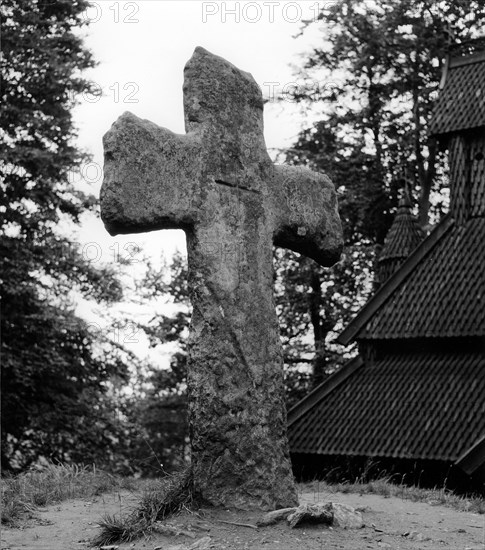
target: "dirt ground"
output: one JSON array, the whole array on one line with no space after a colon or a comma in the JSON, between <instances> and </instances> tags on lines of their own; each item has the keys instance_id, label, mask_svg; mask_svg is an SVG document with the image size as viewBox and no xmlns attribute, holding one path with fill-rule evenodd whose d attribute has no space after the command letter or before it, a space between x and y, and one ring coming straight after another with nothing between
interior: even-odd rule
<instances>
[{"instance_id":1,"label":"dirt ground","mask_svg":"<svg viewBox=\"0 0 485 550\"><path fill-rule=\"evenodd\" d=\"M314 526L291 529L284 523L268 527L253 528L224 522L233 522L254 525L261 514L257 513L204 509L195 514L184 513L172 519L169 523L186 534L172 535L155 535L149 538L119 545L119 549L142 550L233 550L237 549L258 550L314 550L333 549L354 550L387 548L391 549L415 550L422 549L485 550L485 516L467 512L461 512L431 503L416 503L394 497L387 498L375 495L368 495L312 492L300 494L300 502L338 502L351 505L362 512L365 527L355 530ZM1 548L5 550L29 549L36 550L83 550L94 548L90 542L99 530L96 523L104 514L115 514L128 511L137 502L137 494L116 493L100 496L93 500L73 500L45 508L39 514L40 520L28 524L21 529L2 529Z\"/></svg>"}]
</instances>

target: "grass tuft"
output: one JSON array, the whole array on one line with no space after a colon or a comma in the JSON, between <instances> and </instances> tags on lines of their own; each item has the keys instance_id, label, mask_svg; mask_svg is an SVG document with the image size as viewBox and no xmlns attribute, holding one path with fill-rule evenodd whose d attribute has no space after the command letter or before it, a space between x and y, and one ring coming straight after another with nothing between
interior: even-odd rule
<instances>
[{"instance_id":1,"label":"grass tuft","mask_svg":"<svg viewBox=\"0 0 485 550\"><path fill-rule=\"evenodd\" d=\"M15 526L22 520L33 516L37 508L72 498L88 498L115 489L131 489L135 487L135 480L115 477L94 467L70 465L60 465L51 463L40 470L33 470L11 477L2 477L1 514L1 524Z\"/></svg>"},{"instance_id":2,"label":"grass tuft","mask_svg":"<svg viewBox=\"0 0 485 550\"><path fill-rule=\"evenodd\" d=\"M197 505L197 500L194 495L192 477L190 468L157 481L153 486L146 489L140 501L135 510L128 514L116 516L106 516L98 523L102 531L92 543L97 546L109 545L119 542L128 542L150 534L156 522L161 521L170 516L179 512L183 509L190 509Z\"/></svg>"}]
</instances>

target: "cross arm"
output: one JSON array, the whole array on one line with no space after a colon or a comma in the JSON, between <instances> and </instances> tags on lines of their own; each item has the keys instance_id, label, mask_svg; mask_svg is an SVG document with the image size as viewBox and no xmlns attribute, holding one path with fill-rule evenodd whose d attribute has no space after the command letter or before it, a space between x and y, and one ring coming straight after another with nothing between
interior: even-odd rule
<instances>
[{"instance_id":1,"label":"cross arm","mask_svg":"<svg viewBox=\"0 0 485 550\"><path fill-rule=\"evenodd\" d=\"M200 178L199 159L201 146L196 136L176 134L147 120L143 120L128 112L122 115L105 135L103 141L105 154L104 177L101 193L101 215L107 229L113 235L123 233L134 233L160 229L183 229L192 225L197 212L196 207Z\"/></svg>"},{"instance_id":2,"label":"cross arm","mask_svg":"<svg viewBox=\"0 0 485 550\"><path fill-rule=\"evenodd\" d=\"M343 245L343 240L341 224L338 212L336 192L332 183L326 175L312 171L305 167L299 167L275 165L272 171L270 195L273 201L274 223L274 230L273 237L275 245L287 248L311 258L321 265L326 266L332 265L339 259Z\"/></svg>"}]
</instances>

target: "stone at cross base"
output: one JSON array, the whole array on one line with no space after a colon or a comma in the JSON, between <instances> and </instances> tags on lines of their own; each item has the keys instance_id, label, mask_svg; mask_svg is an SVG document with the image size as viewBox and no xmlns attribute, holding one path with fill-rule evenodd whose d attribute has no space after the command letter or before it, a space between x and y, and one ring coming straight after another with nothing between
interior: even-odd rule
<instances>
[{"instance_id":1,"label":"stone at cross base","mask_svg":"<svg viewBox=\"0 0 485 550\"><path fill-rule=\"evenodd\" d=\"M282 350L273 294L272 245L290 248L328 267L338 260L343 244L335 190L327 176L302 168L274 165L268 156L263 135L263 99L260 89L251 75L201 48L197 48L185 68L184 103L186 135L179 135L128 112L122 115L104 137L105 173L101 194L101 216L111 235L166 229L183 229L187 239L189 286L193 311L190 328L187 383L191 458L195 491L208 503L246 509L258 508L267 510L297 505L297 498L288 450L284 396Z\"/></svg>"}]
</instances>

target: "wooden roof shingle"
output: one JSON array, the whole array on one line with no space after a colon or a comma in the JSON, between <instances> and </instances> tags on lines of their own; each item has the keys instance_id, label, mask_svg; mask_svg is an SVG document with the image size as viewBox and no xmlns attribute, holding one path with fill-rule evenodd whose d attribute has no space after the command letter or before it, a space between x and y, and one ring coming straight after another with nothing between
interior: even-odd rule
<instances>
[{"instance_id":1,"label":"wooden roof shingle","mask_svg":"<svg viewBox=\"0 0 485 550\"><path fill-rule=\"evenodd\" d=\"M393 293L367 321L358 334L358 339L389 339L436 338L485 336L485 218L471 218L463 226L454 225L444 238L440 239L421 260Z\"/></svg>"},{"instance_id":2,"label":"wooden roof shingle","mask_svg":"<svg viewBox=\"0 0 485 550\"><path fill-rule=\"evenodd\" d=\"M313 404L309 407L304 399L288 412L288 433L292 453L403 458L408 459L432 459L458 462L475 445L479 443L485 432L485 417L483 410L485 355L479 351L459 352L434 352L424 353L417 351L407 354L394 353L372 364L350 362L350 374L345 376L346 365L340 370L338 381L329 392L327 381L313 392ZM460 407L451 406L459 401ZM403 384L403 372L407 380Z\"/></svg>"},{"instance_id":3,"label":"wooden roof shingle","mask_svg":"<svg viewBox=\"0 0 485 550\"><path fill-rule=\"evenodd\" d=\"M474 129L485 125L485 51L472 55L452 58L448 63L445 74L445 82L431 119L429 130L430 135L438 136L452 132Z\"/></svg>"}]
</instances>

